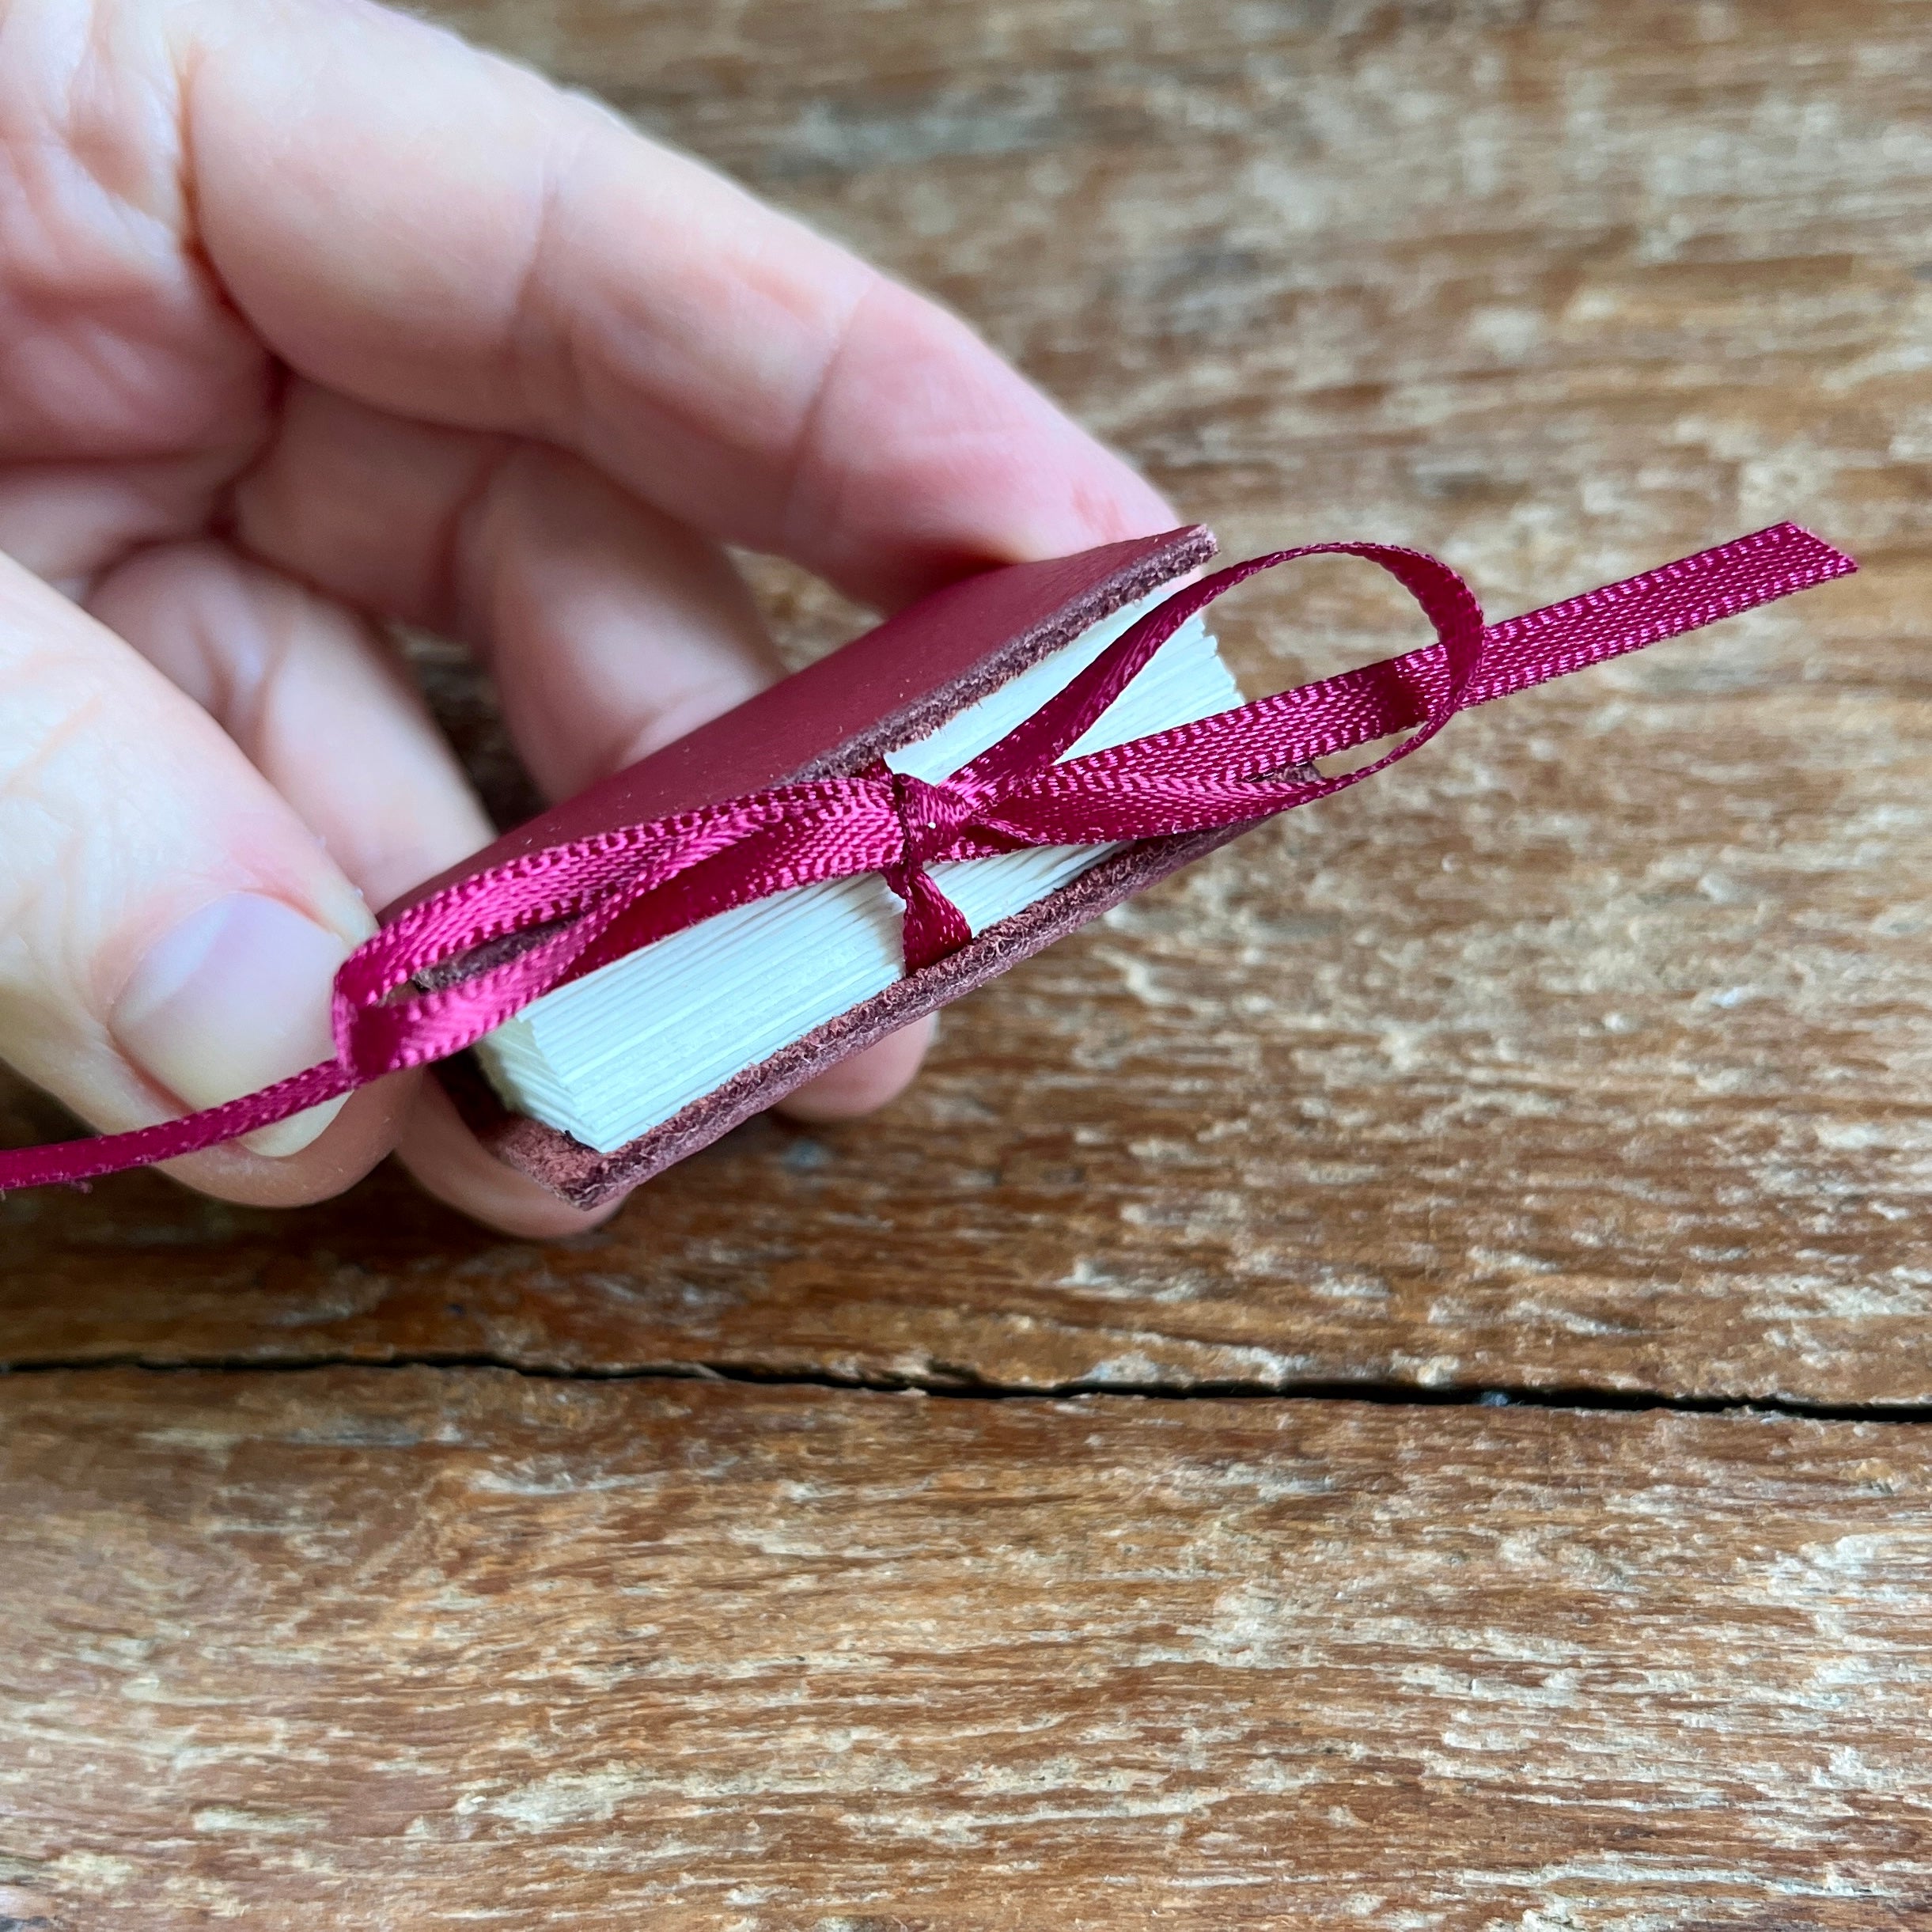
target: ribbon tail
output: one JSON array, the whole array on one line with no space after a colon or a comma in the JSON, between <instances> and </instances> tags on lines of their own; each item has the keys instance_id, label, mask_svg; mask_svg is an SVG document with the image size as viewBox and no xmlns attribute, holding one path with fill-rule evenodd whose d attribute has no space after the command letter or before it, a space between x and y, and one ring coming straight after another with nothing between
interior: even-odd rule
<instances>
[{"instance_id":1,"label":"ribbon tail","mask_svg":"<svg viewBox=\"0 0 1932 1932\"><path fill-rule=\"evenodd\" d=\"M359 1084L356 1076L338 1062L328 1062L235 1100L148 1127L21 1150L0 1151L0 1195L14 1189L51 1184L78 1184L104 1176L196 1153L282 1121L347 1093Z\"/></svg>"},{"instance_id":2,"label":"ribbon tail","mask_svg":"<svg viewBox=\"0 0 1932 1932\"><path fill-rule=\"evenodd\" d=\"M922 866L897 866L886 874L888 885L905 903L902 941L907 972L918 972L965 946L973 937L969 924L955 903L942 892Z\"/></svg>"},{"instance_id":3,"label":"ribbon tail","mask_svg":"<svg viewBox=\"0 0 1932 1932\"><path fill-rule=\"evenodd\" d=\"M1489 701L1690 631L1855 571L1855 561L1800 525L1787 521L1654 570L1488 627L1485 633L1483 664L1463 701L1470 705Z\"/></svg>"}]
</instances>

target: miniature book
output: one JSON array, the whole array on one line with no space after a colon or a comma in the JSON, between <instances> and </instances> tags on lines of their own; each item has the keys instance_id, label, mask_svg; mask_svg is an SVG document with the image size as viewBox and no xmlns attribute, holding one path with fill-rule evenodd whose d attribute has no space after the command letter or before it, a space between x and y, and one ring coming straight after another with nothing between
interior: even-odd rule
<instances>
[{"instance_id":1,"label":"miniature book","mask_svg":"<svg viewBox=\"0 0 1932 1932\"><path fill-rule=\"evenodd\" d=\"M606 1154L638 1140L743 1074L885 992L903 974L898 903L879 873L801 885L661 938L543 997L476 1043L472 1050L506 1106ZM935 784L949 778L1021 722L1150 608L1144 597L1089 627L921 737L882 755L886 767ZM1229 710L1242 700L1199 615L1185 623L1067 754L1076 756ZM1036 905L1118 848L1105 846L1034 847L932 866L932 877L978 935Z\"/></svg>"},{"instance_id":2,"label":"miniature book","mask_svg":"<svg viewBox=\"0 0 1932 1932\"><path fill-rule=\"evenodd\" d=\"M449 1068L445 1077L467 1120L499 1157L581 1204L591 1205L695 1150L851 1052L966 991L1163 873L1218 837L1189 839L1185 855L1143 847L1078 890L1068 889L1121 848L1114 843L1030 847L933 866L933 877L964 915L975 941L907 980L900 948L899 903L877 872L806 885L722 913L629 954L539 1000L475 1044L476 1069ZM1037 710L1150 608L1165 588L1212 557L1213 538L1199 528L972 577L937 594L479 854L464 872L579 836L592 827L653 819L813 778L854 775L876 762L932 783L949 778ZM1242 698L1198 613L1187 620L1066 755L1123 742L1237 707ZM452 873L410 895L400 911L460 877Z\"/></svg>"}]
</instances>

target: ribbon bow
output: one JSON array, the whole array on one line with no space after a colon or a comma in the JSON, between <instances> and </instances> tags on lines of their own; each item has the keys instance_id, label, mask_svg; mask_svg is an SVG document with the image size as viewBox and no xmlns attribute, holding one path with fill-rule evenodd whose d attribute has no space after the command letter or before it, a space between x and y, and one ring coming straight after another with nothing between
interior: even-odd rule
<instances>
[{"instance_id":1,"label":"ribbon bow","mask_svg":"<svg viewBox=\"0 0 1932 1932\"><path fill-rule=\"evenodd\" d=\"M1852 559L1787 522L1525 616L1487 627L1476 597L1454 570L1425 552L1368 542L1312 544L1252 558L1185 585L1146 615L1037 711L948 780L933 785L877 764L858 775L788 786L532 853L467 878L408 909L344 961L333 987L334 1059L228 1104L133 1132L0 1154L0 1190L87 1178L199 1151L332 1100L383 1075L459 1052L540 997L642 946L725 911L805 884L877 870L903 903L906 967L916 972L969 941L968 922L931 878L929 866L1030 847L1107 844L1253 822L1359 783L1418 750L1458 712L1852 571ZM1256 573L1307 555L1358 556L1391 573L1415 597L1436 631L1431 646L1109 748L1063 758L1188 617ZM1404 731L1411 735L1368 765L1330 777L1313 770L1317 759ZM482 949L509 956L423 991Z\"/></svg>"}]
</instances>

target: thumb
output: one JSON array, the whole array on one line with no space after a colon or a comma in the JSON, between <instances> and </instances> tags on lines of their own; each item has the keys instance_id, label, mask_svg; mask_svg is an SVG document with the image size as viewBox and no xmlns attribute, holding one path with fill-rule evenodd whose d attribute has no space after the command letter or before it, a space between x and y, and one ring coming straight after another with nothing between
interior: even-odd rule
<instances>
[{"instance_id":1,"label":"thumb","mask_svg":"<svg viewBox=\"0 0 1932 1932\"><path fill-rule=\"evenodd\" d=\"M0 555L0 1057L98 1126L117 1131L222 1102L331 1057L328 995L335 968L373 925L362 900L303 823L209 717L108 629L12 560ZM377 1088L171 1166L183 1180L231 1199L272 1205L317 1199L348 1184L385 1153L403 1095Z\"/></svg>"}]
</instances>

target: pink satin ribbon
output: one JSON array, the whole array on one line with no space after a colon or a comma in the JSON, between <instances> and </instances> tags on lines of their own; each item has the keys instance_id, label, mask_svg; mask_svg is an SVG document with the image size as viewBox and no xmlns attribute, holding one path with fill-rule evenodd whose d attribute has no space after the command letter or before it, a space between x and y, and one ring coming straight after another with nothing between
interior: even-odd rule
<instances>
[{"instance_id":1,"label":"pink satin ribbon","mask_svg":"<svg viewBox=\"0 0 1932 1932\"><path fill-rule=\"evenodd\" d=\"M469 877L409 909L345 960L334 983L335 1059L234 1101L142 1130L0 1154L0 1190L90 1178L199 1151L290 1117L388 1074L454 1055L543 995L645 945L730 908L811 882L877 870L903 902L907 969L917 972L968 942L970 929L926 871L934 861L973 858L1022 847L1116 843L1258 820L1357 784L1418 750L1459 710L1628 652L1852 571L1852 559L1788 522L1500 624L1485 626L1477 600L1457 574L1424 552L1366 542L1309 545L1250 559L1182 588L1145 616L1055 697L953 777L936 786L875 766L860 775L794 785L536 852ZM1061 760L1187 618L1256 573L1300 557L1327 553L1362 557L1390 572L1415 597L1436 631L1431 646L1110 748ZM419 979L496 939L545 928L525 950L437 991L413 991ZM1339 776L1308 775L1310 761L1402 731L1411 735L1374 762Z\"/></svg>"}]
</instances>

